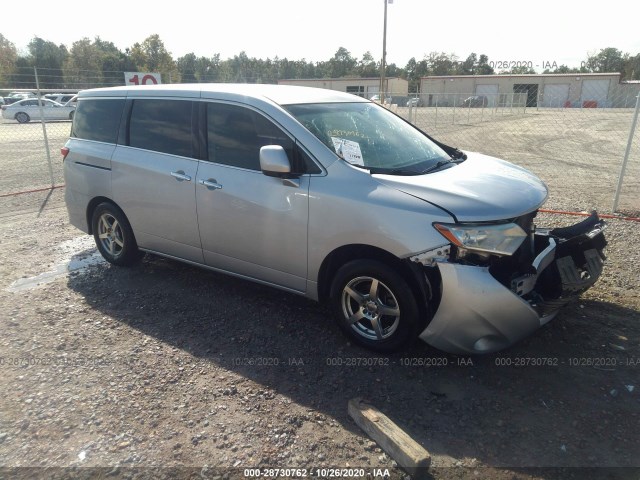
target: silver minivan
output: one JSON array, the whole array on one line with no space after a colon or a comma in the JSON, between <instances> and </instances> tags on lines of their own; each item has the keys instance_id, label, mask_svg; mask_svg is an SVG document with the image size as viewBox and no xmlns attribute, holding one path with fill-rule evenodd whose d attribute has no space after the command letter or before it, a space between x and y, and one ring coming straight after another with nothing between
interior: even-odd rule
<instances>
[{"instance_id":1,"label":"silver minivan","mask_svg":"<svg viewBox=\"0 0 640 480\"><path fill-rule=\"evenodd\" d=\"M402 348L418 337L434 347L457 354L487 353L506 348L553 319L558 309L590 287L603 272L604 224L596 214L571 227L551 229L535 228L533 219L547 197L547 187L532 173L499 159L459 150L441 143L376 103L343 92L294 86L205 84L119 87L81 91L70 138L63 149L66 199L71 223L95 238L97 247L107 261L120 266L132 265L148 252L281 288L320 301L328 301L342 330L357 344L386 353Z\"/></svg>"}]
</instances>

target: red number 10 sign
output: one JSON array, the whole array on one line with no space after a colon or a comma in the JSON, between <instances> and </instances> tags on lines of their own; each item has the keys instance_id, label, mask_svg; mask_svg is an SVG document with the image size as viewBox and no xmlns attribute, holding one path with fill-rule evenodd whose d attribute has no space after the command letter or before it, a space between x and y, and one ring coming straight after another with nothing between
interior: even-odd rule
<instances>
[{"instance_id":1,"label":"red number 10 sign","mask_svg":"<svg viewBox=\"0 0 640 480\"><path fill-rule=\"evenodd\" d=\"M125 85L146 85L161 84L161 73L131 72L124 72Z\"/></svg>"}]
</instances>

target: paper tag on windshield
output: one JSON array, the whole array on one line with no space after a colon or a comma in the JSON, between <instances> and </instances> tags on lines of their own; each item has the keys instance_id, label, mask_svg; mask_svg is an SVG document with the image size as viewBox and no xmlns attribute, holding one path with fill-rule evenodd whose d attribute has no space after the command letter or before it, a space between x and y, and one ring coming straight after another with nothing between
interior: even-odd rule
<instances>
[{"instance_id":1,"label":"paper tag on windshield","mask_svg":"<svg viewBox=\"0 0 640 480\"><path fill-rule=\"evenodd\" d=\"M331 137L336 153L341 156L348 162L352 164L364 166L363 158L359 143L349 140L336 137Z\"/></svg>"}]
</instances>

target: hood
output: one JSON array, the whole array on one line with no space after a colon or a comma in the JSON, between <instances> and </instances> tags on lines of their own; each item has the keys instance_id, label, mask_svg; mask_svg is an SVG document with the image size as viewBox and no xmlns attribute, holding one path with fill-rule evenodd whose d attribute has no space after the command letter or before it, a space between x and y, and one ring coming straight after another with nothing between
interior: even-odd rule
<instances>
[{"instance_id":1,"label":"hood","mask_svg":"<svg viewBox=\"0 0 640 480\"><path fill-rule=\"evenodd\" d=\"M540 207L547 198L548 192L546 185L537 177L527 170L502 160L477 153L466 152L468 157L466 161L449 168L429 174L412 176L404 176L376 174L371 176L383 184L441 207L454 215L458 222L475 222L501 220L517 217L533 211Z\"/></svg>"}]
</instances>

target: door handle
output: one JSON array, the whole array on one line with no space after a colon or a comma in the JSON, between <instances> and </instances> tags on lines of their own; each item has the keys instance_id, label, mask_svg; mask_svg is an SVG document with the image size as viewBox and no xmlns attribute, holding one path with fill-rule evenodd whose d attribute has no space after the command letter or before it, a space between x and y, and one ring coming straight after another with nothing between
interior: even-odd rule
<instances>
[{"instance_id":1,"label":"door handle","mask_svg":"<svg viewBox=\"0 0 640 480\"><path fill-rule=\"evenodd\" d=\"M175 178L179 181L191 181L191 176L187 175L183 170L180 170L176 172L171 172L170 175Z\"/></svg>"},{"instance_id":2,"label":"door handle","mask_svg":"<svg viewBox=\"0 0 640 480\"><path fill-rule=\"evenodd\" d=\"M222 185L217 183L215 179L211 179L205 180L199 180L199 183L205 186L210 189L222 189Z\"/></svg>"}]
</instances>

